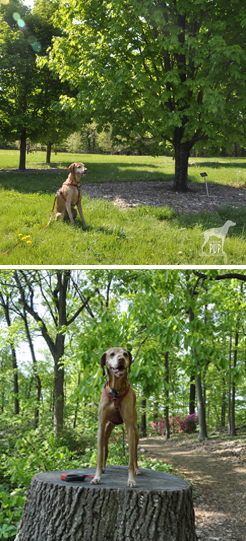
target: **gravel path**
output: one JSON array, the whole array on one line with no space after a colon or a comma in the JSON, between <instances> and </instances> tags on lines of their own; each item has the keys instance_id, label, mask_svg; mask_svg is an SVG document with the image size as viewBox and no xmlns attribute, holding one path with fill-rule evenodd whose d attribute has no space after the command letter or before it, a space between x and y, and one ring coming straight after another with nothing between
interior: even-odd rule
<instances>
[{"instance_id":1,"label":"gravel path","mask_svg":"<svg viewBox=\"0 0 246 541\"><path fill-rule=\"evenodd\" d=\"M211 540L216 541L246 541L246 443L239 440L235 441L209 440L203 444L195 443L189 443L189 440L185 440L181 443L170 440L167 444L162 437L156 438L140 438L140 448L144 448L148 456L155 457L173 465L177 474L186 476L192 483L195 494L194 506L196 518L196 530L199 541Z\"/></svg>"}]
</instances>

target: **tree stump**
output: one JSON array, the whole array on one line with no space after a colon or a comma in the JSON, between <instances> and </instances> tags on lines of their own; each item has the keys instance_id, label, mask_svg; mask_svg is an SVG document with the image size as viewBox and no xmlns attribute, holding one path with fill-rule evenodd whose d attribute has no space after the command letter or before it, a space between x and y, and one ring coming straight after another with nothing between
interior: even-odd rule
<instances>
[{"instance_id":1,"label":"tree stump","mask_svg":"<svg viewBox=\"0 0 246 541\"><path fill-rule=\"evenodd\" d=\"M67 482L61 480L61 472L48 472L34 475L30 487L22 518L15 541L196 541L191 483L174 475L148 469L140 469L141 475L136 477L137 487L127 488L128 467L124 466L108 466L102 477L100 485L90 485L91 478L87 478L82 482ZM95 474L95 468L90 469L70 470L64 473L77 473L91 475Z\"/></svg>"}]
</instances>

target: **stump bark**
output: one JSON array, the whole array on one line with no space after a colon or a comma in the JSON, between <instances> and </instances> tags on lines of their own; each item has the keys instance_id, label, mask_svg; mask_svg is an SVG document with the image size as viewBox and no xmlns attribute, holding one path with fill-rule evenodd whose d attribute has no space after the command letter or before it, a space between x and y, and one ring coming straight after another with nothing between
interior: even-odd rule
<instances>
[{"instance_id":1,"label":"stump bark","mask_svg":"<svg viewBox=\"0 0 246 541\"><path fill-rule=\"evenodd\" d=\"M61 472L48 472L34 475L30 487L22 518L15 541L173 541L196 541L195 526L191 486L189 482L173 475L148 469L141 469L141 475L136 478L137 487L127 488L128 467L124 466L108 466L105 473L102 477L100 485L90 485L91 478L87 478L82 482L67 482L61 480ZM64 473L79 473L91 475L95 474L95 468L90 469L70 470Z\"/></svg>"}]
</instances>

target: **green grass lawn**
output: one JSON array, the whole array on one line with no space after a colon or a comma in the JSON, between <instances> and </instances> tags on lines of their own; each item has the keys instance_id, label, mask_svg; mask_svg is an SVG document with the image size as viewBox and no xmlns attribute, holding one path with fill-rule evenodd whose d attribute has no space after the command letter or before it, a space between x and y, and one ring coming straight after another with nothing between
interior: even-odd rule
<instances>
[{"instance_id":1,"label":"green grass lawn","mask_svg":"<svg viewBox=\"0 0 246 541\"><path fill-rule=\"evenodd\" d=\"M73 230L69 223L52 221L50 226L44 231L39 231L48 223L56 192L66 178L66 172L56 173L38 173L0 173L1 212L0 217L0 254L20 241L18 245L5 255L0 256L0 265L55 265L188 265L243 265L246 261L246 236L245 231L246 209L225 207L218 209L215 213L179 214L166 207L140 207L122 210L104 200L83 197L82 203L88 230L83 231L80 219L76 218L76 225ZM74 161L83 161L89 169L86 183L110 182L155 180L172 181L174 174L174 162L172 158L160 157L120 156L65 154L53 155L51 166L64 168ZM208 181L226 184L241 188L246 186L246 159L212 159L190 158L189 180L201 182L200 172L207 171ZM201 246L203 242L203 231L209 228L222 226L227 219L233 220L237 225L229 229L225 242L224 249L227 255L226 263L223 256L213 255L201 255ZM18 167L19 152L12 150L0 150L0 168ZM27 155L27 168L38 167L45 167L45 153L39 152Z\"/></svg>"}]
</instances>

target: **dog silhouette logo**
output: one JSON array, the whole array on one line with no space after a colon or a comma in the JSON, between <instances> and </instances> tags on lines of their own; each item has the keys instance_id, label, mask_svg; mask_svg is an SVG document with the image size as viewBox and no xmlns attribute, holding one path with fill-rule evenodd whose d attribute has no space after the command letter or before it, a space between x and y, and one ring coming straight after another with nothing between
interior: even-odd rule
<instances>
[{"instance_id":1,"label":"dog silhouette logo","mask_svg":"<svg viewBox=\"0 0 246 541\"><path fill-rule=\"evenodd\" d=\"M225 238L228 232L229 228L236 225L233 221L227 220L225 224L221 227L209 229L203 232L204 238L204 242L201 248L202 254L214 256L215 255L223 255L226 263L227 259L227 255L224 251L224 246ZM209 253L204 252L204 248L209 241ZM214 237L220 241L212 239Z\"/></svg>"}]
</instances>

